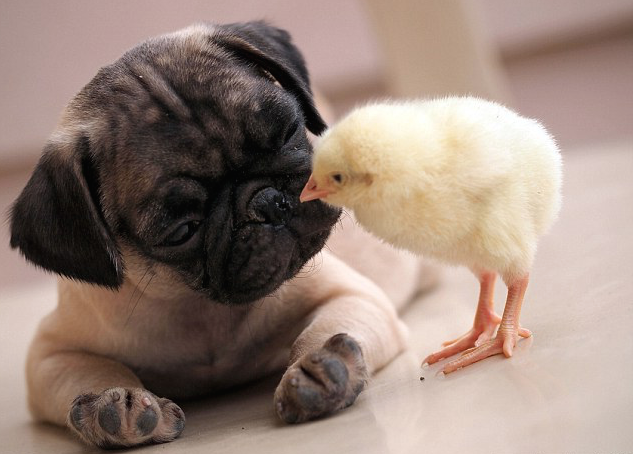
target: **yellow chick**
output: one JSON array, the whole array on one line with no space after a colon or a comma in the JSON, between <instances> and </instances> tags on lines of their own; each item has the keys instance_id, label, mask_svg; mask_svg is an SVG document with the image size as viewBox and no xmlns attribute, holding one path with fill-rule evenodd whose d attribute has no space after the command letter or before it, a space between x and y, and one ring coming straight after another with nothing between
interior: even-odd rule
<instances>
[{"instance_id":1,"label":"yellow chick","mask_svg":"<svg viewBox=\"0 0 633 454\"><path fill-rule=\"evenodd\" d=\"M560 152L554 140L539 122L521 116L499 104L472 97L449 97L428 101L392 102L365 106L354 111L325 133L315 148L312 174L300 197L302 202L319 199L331 204L353 210L357 221L367 230L394 246L456 265L466 265L480 280L480 292L473 328L461 337L443 344L445 348L428 356L424 362L431 364L460 352L465 354L444 366L442 371L446 374L490 356L501 353L510 358L519 336L529 337L531 332L519 326L520 312L539 238L555 221L561 205L562 163ZM494 312L493 293L497 273L509 288L502 318Z\"/></svg>"}]
</instances>

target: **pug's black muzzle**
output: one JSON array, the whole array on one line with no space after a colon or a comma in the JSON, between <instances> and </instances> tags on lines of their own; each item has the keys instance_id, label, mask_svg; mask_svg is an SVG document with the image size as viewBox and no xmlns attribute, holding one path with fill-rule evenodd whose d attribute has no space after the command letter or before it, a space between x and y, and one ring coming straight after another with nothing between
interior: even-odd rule
<instances>
[{"instance_id":1,"label":"pug's black muzzle","mask_svg":"<svg viewBox=\"0 0 633 454\"><path fill-rule=\"evenodd\" d=\"M248 303L270 294L285 281L293 277L309 259L315 255L324 245L334 224L340 215L340 211L320 202L305 204L299 203L297 191L286 192L271 186L264 186L254 190L249 200L242 202L243 207L237 206L230 235L230 247L222 264L223 278L214 282L216 289L214 297L221 302L231 304Z\"/></svg>"}]
</instances>

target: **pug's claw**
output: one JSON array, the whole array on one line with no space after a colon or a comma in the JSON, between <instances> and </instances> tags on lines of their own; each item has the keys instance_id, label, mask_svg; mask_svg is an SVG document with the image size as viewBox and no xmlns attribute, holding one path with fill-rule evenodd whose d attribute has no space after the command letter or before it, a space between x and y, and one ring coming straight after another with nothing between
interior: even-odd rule
<instances>
[{"instance_id":1,"label":"pug's claw","mask_svg":"<svg viewBox=\"0 0 633 454\"><path fill-rule=\"evenodd\" d=\"M346 334L337 334L328 340L320 350L304 355L286 371L276 391L274 400L276 412L281 419L288 423L298 423L317 418L327 415L351 405L363 389L367 380L367 371L360 347L356 341Z\"/></svg>"},{"instance_id":2,"label":"pug's claw","mask_svg":"<svg viewBox=\"0 0 633 454\"><path fill-rule=\"evenodd\" d=\"M85 441L103 448L112 448L127 447L151 443L158 443L170 441L178 437L184 428L185 420L184 414L178 405L167 399L158 398L144 389L136 388L110 388L99 394L89 393L78 396L73 402L68 417L68 426Z\"/></svg>"}]
</instances>

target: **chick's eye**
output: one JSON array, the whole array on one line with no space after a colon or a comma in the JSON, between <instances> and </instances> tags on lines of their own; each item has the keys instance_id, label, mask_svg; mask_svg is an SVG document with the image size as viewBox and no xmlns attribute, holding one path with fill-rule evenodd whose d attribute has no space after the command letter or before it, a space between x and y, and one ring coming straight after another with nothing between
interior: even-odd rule
<instances>
[{"instance_id":1,"label":"chick's eye","mask_svg":"<svg viewBox=\"0 0 633 454\"><path fill-rule=\"evenodd\" d=\"M336 183L341 183L343 181L343 177L342 174L334 174L333 173L332 178Z\"/></svg>"},{"instance_id":2,"label":"chick's eye","mask_svg":"<svg viewBox=\"0 0 633 454\"><path fill-rule=\"evenodd\" d=\"M171 233L164 242L164 246L178 246L183 244L190 240L197 231L200 225L200 221L189 221L189 222L182 224Z\"/></svg>"}]
</instances>

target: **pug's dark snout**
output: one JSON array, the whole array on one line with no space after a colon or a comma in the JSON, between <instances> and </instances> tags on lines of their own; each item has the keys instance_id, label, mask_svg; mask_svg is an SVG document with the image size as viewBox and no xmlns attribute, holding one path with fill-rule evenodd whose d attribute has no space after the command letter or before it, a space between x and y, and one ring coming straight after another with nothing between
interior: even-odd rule
<instances>
[{"instance_id":1,"label":"pug's dark snout","mask_svg":"<svg viewBox=\"0 0 633 454\"><path fill-rule=\"evenodd\" d=\"M249 221L271 224L275 226L284 225L292 216L292 204L283 193L271 187L267 187L255 193L248 206Z\"/></svg>"}]
</instances>

